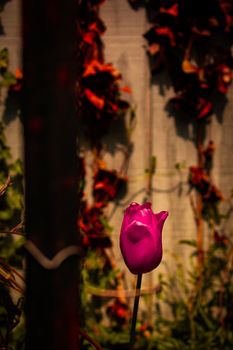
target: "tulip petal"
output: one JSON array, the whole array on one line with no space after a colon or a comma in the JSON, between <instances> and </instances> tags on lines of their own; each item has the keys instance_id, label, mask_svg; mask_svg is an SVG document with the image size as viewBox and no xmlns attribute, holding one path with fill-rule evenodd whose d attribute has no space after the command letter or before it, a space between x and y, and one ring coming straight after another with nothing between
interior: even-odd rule
<instances>
[{"instance_id":1,"label":"tulip petal","mask_svg":"<svg viewBox=\"0 0 233 350\"><path fill-rule=\"evenodd\" d=\"M158 213L156 213L154 214L158 222L160 222L162 220L164 222L168 216L168 212L166 211L162 211Z\"/></svg>"},{"instance_id":2,"label":"tulip petal","mask_svg":"<svg viewBox=\"0 0 233 350\"><path fill-rule=\"evenodd\" d=\"M134 220L127 228L126 231L127 239L133 243L137 243L146 238L150 236L150 231L147 225L144 224L139 221Z\"/></svg>"},{"instance_id":3,"label":"tulip petal","mask_svg":"<svg viewBox=\"0 0 233 350\"><path fill-rule=\"evenodd\" d=\"M134 274L139 274L149 272L158 266L162 258L162 243L161 234L164 223L168 215L168 211L162 211L159 213L154 214L151 208L151 203L147 202L141 205L133 201L125 211L120 234L120 248L125 262L130 271Z\"/></svg>"}]
</instances>

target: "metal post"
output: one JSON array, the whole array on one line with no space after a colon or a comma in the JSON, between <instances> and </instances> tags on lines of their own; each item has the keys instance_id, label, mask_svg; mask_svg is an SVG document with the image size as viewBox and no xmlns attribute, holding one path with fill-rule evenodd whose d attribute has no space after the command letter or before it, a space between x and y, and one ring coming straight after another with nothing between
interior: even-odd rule
<instances>
[{"instance_id":1,"label":"metal post","mask_svg":"<svg viewBox=\"0 0 233 350\"><path fill-rule=\"evenodd\" d=\"M76 221L78 211L77 184L76 138L77 132L77 122L75 106L76 45L75 0L22 0L23 28L23 64L24 82L23 115L25 146L26 229L27 239L31 241L50 259L63 248L70 245L76 245L78 240ZM74 256L69 257L56 270L48 270L43 267L28 253L26 276L27 285L26 290L26 350L65 350L79 350L78 333L78 258Z\"/></svg>"}]
</instances>

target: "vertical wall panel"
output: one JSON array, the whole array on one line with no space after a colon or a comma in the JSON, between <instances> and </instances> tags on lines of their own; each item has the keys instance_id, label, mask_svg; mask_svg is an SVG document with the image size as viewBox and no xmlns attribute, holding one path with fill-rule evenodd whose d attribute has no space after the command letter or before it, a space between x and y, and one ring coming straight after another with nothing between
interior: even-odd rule
<instances>
[{"instance_id":1,"label":"vertical wall panel","mask_svg":"<svg viewBox=\"0 0 233 350\"><path fill-rule=\"evenodd\" d=\"M136 108L136 127L132 134L133 152L130 161L128 173L129 181L129 190L126 197L122 201L125 205L117 210L112 218L113 234L115 245L115 250L117 261L119 264L120 268L124 269L128 277L127 282L131 281L131 275L125 268L119 249L119 235L123 212L130 200L141 202L145 196L145 192L142 191L146 184L146 178L143 170L148 166L148 132L150 127L148 123L149 118L148 111L150 100L149 72L146 54L144 48L144 41L141 35L148 27L146 16L143 10L135 12L130 7L127 1L110 1L105 2L101 8L101 15L107 27L107 30L103 37L105 45L105 54L106 62L111 62L119 69L123 77L122 85L129 85L132 89L132 96L129 96L129 100ZM116 168L119 166L113 161L108 164ZM126 287L131 288L131 283ZM113 154L113 159L117 156Z\"/></svg>"},{"instance_id":2,"label":"vertical wall panel","mask_svg":"<svg viewBox=\"0 0 233 350\"><path fill-rule=\"evenodd\" d=\"M142 201L145 195L141 193L134 197L132 197L146 185L144 170L148 165L148 134L152 133L152 153L157 159L157 168L153 183L154 192L152 198L155 211L169 209L170 215L164 227L164 246L165 252L163 262L172 265L171 253L176 253L182 261L186 261L190 252L186 246L178 244L178 240L195 238L195 224L188 194L188 185L183 184L182 188L178 187L180 180L187 181L188 167L197 163L197 156L193 140L194 138L192 126L177 121L169 115L165 108L166 103L173 94L168 77L163 73L158 76L154 85L150 85L150 78L145 48L146 43L141 35L149 28L144 9L133 11L126 0L106 0L101 9L101 15L107 26L107 30L103 38L105 45L105 54L107 62L113 62L122 73L124 83L131 86L133 91L132 101L137 107L137 125L133 134L134 152L131 158L129 172L129 179L130 183L129 190L126 200L132 198L137 201ZM224 111L221 124L214 115L211 125L207 127L207 141L212 138L217 143L217 148L214 165L213 177L216 185L220 187L226 198L229 194L229 190L233 187L233 179L232 175L233 169L233 146L232 129L233 125L232 94L232 89L228 96L229 102ZM112 220L116 245L116 252L120 266L124 267L121 256L117 247L123 208L119 208ZM184 167L180 175L175 168L176 163L182 163ZM164 268L160 267L153 273L154 277ZM150 278L144 278L144 284L149 283ZM112 165L116 165L112 160Z\"/></svg>"}]
</instances>

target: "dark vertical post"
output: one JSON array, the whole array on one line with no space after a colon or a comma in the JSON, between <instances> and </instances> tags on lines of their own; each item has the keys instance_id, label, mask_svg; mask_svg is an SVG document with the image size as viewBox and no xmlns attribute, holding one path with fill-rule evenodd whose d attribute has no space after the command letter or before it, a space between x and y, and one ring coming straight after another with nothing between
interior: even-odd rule
<instances>
[{"instance_id":1,"label":"dark vertical post","mask_svg":"<svg viewBox=\"0 0 233 350\"><path fill-rule=\"evenodd\" d=\"M77 127L75 105L75 75L76 45L75 0L22 0L23 28L23 61L24 83L23 113L25 144L26 230L28 239L34 242L39 249L50 259L65 246L77 244L77 238L76 220L78 209L77 186L76 135ZM78 338L77 302L78 298L78 257L72 256L67 259L55 270L46 270L28 253L26 279L27 283L26 292L26 350L66 350L75 350L79 349Z\"/></svg>"}]
</instances>

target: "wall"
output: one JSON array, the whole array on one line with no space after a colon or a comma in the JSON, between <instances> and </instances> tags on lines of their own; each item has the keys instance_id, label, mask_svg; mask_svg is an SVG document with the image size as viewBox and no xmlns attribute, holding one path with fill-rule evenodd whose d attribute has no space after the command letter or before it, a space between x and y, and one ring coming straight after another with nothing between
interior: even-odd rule
<instances>
[{"instance_id":1,"label":"wall","mask_svg":"<svg viewBox=\"0 0 233 350\"><path fill-rule=\"evenodd\" d=\"M159 267L153 274L149 274L144 277L144 287L155 285L156 277L165 267L165 263L172 262L171 253L177 253L182 261L186 261L188 253L187 248L178 244L178 240L195 237L195 226L189 198L187 194L188 188L186 184L179 186L180 181L186 182L188 171L188 167L196 163L196 151L192 140L193 136L191 124L187 127L181 123L176 124L174 119L164 110L164 104L172 94L168 78L164 75L160 75L155 85L150 85L150 75L145 48L146 43L142 36L149 26L143 9L136 11L132 10L126 0L106 0L101 9L101 15L107 27L107 31L104 37L106 62L112 62L123 74L123 85L129 85L133 91L130 100L136 107L137 121L135 129L132 135L133 149L128 173L129 181L129 191L126 197L113 215L111 221L114 227L113 236L115 244L114 253L121 269L125 269L118 247L119 232L124 208L132 200L140 202L145 198L145 190L148 180L145 172L151 155L155 155L157 159L157 167L153 182L152 204L155 211L166 209L170 214L164 228L164 251L163 266ZM213 138L217 145L213 175L216 183L222 190L226 198L233 187L233 166L233 117L233 89L231 89L228 96L229 102L224 110L223 121L219 122L219 116L214 116L211 124L207 129L207 139ZM21 65L20 7L20 0L13 0L6 5L3 18L6 35L0 38L0 47L6 46L10 52L10 66L13 71ZM13 120L9 118L7 126L7 136L15 158L22 155L22 130L19 120ZM122 160L121 151L113 153L107 152L106 157L109 167L119 169ZM183 163L184 167L179 175L175 167L175 163ZM125 288L131 288L131 275L126 271L128 284ZM114 209L112 205L109 210L109 216ZM118 138L118 149L121 145L120 138ZM4 113L4 105L1 105L1 112Z\"/></svg>"},{"instance_id":2,"label":"wall","mask_svg":"<svg viewBox=\"0 0 233 350\"><path fill-rule=\"evenodd\" d=\"M165 269L165 264L169 263L172 267L173 261L171 253L177 254L182 261L186 261L189 251L186 246L178 244L178 240L195 238L195 224L188 194L188 188L186 184L179 186L180 180L186 182L188 173L188 167L196 164L196 153L193 141L194 135L191 125L185 125L181 119L178 123L165 111L164 107L169 97L173 95L166 73L158 75L155 85L150 84L150 76L145 46L146 42L141 35L149 28L144 9L133 11L126 0L107 0L101 8L101 16L107 26L107 30L103 38L105 45L105 57L107 62L112 62L122 72L124 84L130 86L133 91L131 99L137 107L137 124L133 134L134 151L131 157L129 171L129 192L126 201L132 199L139 202L143 200L145 193L136 194L142 188L146 186L147 181L144 171L148 166L150 154L157 156L157 167L153 182L153 190L152 201L154 210L169 210L170 215L165 225L163 238L165 254L163 260L164 264L151 274L144 277L144 286L151 286L155 285L156 276ZM213 177L216 184L223 192L225 198L229 197L229 192L233 187L233 179L232 175L233 169L233 137L233 91L232 87L227 97L228 103L221 118L221 104L218 109L218 115L213 116L212 122L207 128L206 140L213 139L217 146L216 154L214 160L214 166ZM114 227L114 238L117 245L123 209L119 208L112 220ZM108 160L114 167L118 168L117 157L115 153L111 159L110 155ZM176 162L185 165L180 174L175 169ZM117 250L117 258L120 265L124 268L121 256ZM150 138L152 144L150 148L149 142ZM208 233L206 229L206 238Z\"/></svg>"},{"instance_id":3,"label":"wall","mask_svg":"<svg viewBox=\"0 0 233 350\"><path fill-rule=\"evenodd\" d=\"M21 21L20 0L13 0L7 3L1 17L2 19L3 27L5 31L5 35L0 36L0 47L1 49L5 47L9 50L9 59L10 57L9 66L11 71L15 72L16 69L21 68ZM22 127L19 118L15 118L15 114L10 112L6 112L4 101L5 94L3 88L1 92L0 103L0 118L4 115L4 119L7 125L6 134L9 143L11 147L14 158L22 157Z\"/></svg>"}]
</instances>

